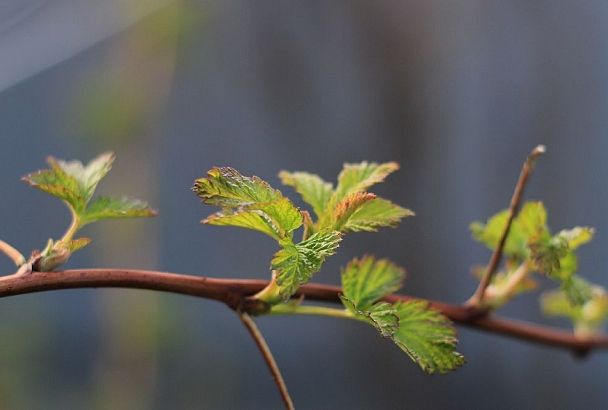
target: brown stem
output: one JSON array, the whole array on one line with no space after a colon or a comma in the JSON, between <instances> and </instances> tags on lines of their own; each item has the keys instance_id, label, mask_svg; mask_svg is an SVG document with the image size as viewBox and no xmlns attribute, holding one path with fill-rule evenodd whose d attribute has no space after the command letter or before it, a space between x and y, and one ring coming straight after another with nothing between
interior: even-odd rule
<instances>
[{"instance_id":1,"label":"brown stem","mask_svg":"<svg viewBox=\"0 0 608 410\"><path fill-rule=\"evenodd\" d=\"M469 303L475 306L481 306L483 301L485 291L490 284L502 257L503 251L513 220L517 213L520 206L524 190L528 180L534 167L534 162L547 151L544 145L539 145L531 152L524 163L518 180L513 193L508 211L508 217L507 222L502 233L499 241L491 256L490 260L477 288Z\"/></svg>"},{"instance_id":2,"label":"brown stem","mask_svg":"<svg viewBox=\"0 0 608 410\"><path fill-rule=\"evenodd\" d=\"M270 371L282 398L286 409L289 410L294 410L295 408L282 375L269 347L256 324L249 314L245 312L238 312L240 319L254 340L264 359Z\"/></svg>"},{"instance_id":3,"label":"brown stem","mask_svg":"<svg viewBox=\"0 0 608 410\"><path fill-rule=\"evenodd\" d=\"M118 269L82 269L56 272L34 272L24 275L13 275L0 277L0 298L23 294L53 290L79 288L131 288L155 290L195 296L222 302L236 310L245 306L245 311L255 311L259 306L247 307L248 298L268 285L267 280L219 279L189 275L151 271ZM570 332L522 322L505 319L494 315L483 315L484 311L472 306L455 305L434 301L428 301L432 307L444 314L456 323L485 331L536 343L568 349L577 352L585 352L595 348L608 349L608 336L604 335L584 339L576 337ZM335 303L341 303L339 297L342 288L320 284L308 284L301 287L295 296L304 297L308 300ZM391 295L385 299L391 302L421 299L403 295Z\"/></svg>"}]
</instances>

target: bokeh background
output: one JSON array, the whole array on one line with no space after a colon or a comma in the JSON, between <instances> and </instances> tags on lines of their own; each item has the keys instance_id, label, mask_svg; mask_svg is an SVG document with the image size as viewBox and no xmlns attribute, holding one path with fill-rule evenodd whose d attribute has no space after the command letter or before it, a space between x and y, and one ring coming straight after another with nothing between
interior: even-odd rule
<instances>
[{"instance_id":1,"label":"bokeh background","mask_svg":"<svg viewBox=\"0 0 608 410\"><path fill-rule=\"evenodd\" d=\"M549 147L530 184L526 197L545 201L554 230L584 224L598 227L595 241L581 250L581 273L597 283L608 284L608 138L608 3L601 1L323 1L158 1L4 0L0 5L0 237L27 252L63 232L69 217L62 205L18 181L21 175L43 166L46 155L87 160L107 149L118 153L115 168L99 189L145 198L162 212L156 220L103 223L88 229L95 242L72 258L68 267L134 267L223 277L266 278L275 243L254 232L198 224L209 212L189 190L193 180L214 165L230 165L279 185L278 170L310 170L332 181L344 162L397 160L403 168L375 191L418 212L397 229L349 236L316 280L337 284L341 265L367 251L391 258L409 269L406 293L453 302L465 301L476 286L470 266L488 261L489 252L469 239L468 224L506 207L523 158L539 142ZM233 313L215 302L137 290L72 290L0 299L0 409L281 409L279 396L255 347ZM582 361L565 352L460 328L460 348L469 363L455 374L426 377L405 355L366 326L323 318L260 318L259 323L273 349L299 409L600 409L608 404L608 356L597 352ZM568 324L540 316L536 296L525 296L503 310L505 315L561 326ZM0 271L11 273L11 263L0 258Z\"/></svg>"}]
</instances>

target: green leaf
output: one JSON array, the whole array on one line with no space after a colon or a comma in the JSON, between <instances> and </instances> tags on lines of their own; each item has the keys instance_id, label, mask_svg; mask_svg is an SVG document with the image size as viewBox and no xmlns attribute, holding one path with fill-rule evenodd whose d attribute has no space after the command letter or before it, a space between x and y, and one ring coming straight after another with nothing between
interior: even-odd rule
<instances>
[{"instance_id":1,"label":"green leaf","mask_svg":"<svg viewBox=\"0 0 608 410\"><path fill-rule=\"evenodd\" d=\"M274 189L266 182L256 176L249 177L241 175L237 170L229 167L215 167L208 171L208 177L197 179L193 188L195 192L202 200L205 204L218 206L225 208L233 208L261 202L263 203L272 202L283 197L279 191Z\"/></svg>"},{"instance_id":2,"label":"green leaf","mask_svg":"<svg viewBox=\"0 0 608 410\"><path fill-rule=\"evenodd\" d=\"M561 269L561 260L565 260L568 256L568 245L566 241L558 237L553 238L549 237L529 243L530 255L535 270L542 273L559 280L563 280L570 276L572 272Z\"/></svg>"},{"instance_id":3,"label":"green leaf","mask_svg":"<svg viewBox=\"0 0 608 410\"><path fill-rule=\"evenodd\" d=\"M280 171L279 177L284 185L292 186L302 197L305 202L312 206L313 210L317 216L317 218L321 218L324 214L329 200L333 192L333 187L331 183L326 182L316 175L304 172L294 172Z\"/></svg>"},{"instance_id":4,"label":"green leaf","mask_svg":"<svg viewBox=\"0 0 608 410\"><path fill-rule=\"evenodd\" d=\"M353 259L342 272L342 285L344 297L352 302L356 310L367 310L376 302L385 296L395 292L400 289L405 278L405 270L386 259L376 259L371 256L365 256L360 259Z\"/></svg>"},{"instance_id":5,"label":"green leaf","mask_svg":"<svg viewBox=\"0 0 608 410\"><path fill-rule=\"evenodd\" d=\"M578 337L587 337L596 335L600 330L604 321L608 318L608 296L603 288L599 286L590 284L585 282L588 294L586 300L582 303L573 303L570 295L563 289L550 291L543 294L540 300L542 312L548 316L556 316L567 317L573 322L575 333Z\"/></svg>"},{"instance_id":6,"label":"green leaf","mask_svg":"<svg viewBox=\"0 0 608 410\"><path fill-rule=\"evenodd\" d=\"M591 284L579 276L574 275L565 279L561 283L561 289L572 305L582 305L589 301L592 297L593 292L593 288Z\"/></svg>"},{"instance_id":7,"label":"green leaf","mask_svg":"<svg viewBox=\"0 0 608 410\"><path fill-rule=\"evenodd\" d=\"M275 254L270 266L276 273L276 282L279 287L281 297L285 300L295 293L299 286L309 281L313 274L319 271L326 257L333 255L338 247L341 240L341 236L340 232L334 231L328 232L317 232L311 236L306 240L296 244L284 244L282 249Z\"/></svg>"},{"instance_id":8,"label":"green leaf","mask_svg":"<svg viewBox=\"0 0 608 410\"><path fill-rule=\"evenodd\" d=\"M59 166L54 158L50 157L46 161L51 165L51 169L44 169L24 176L22 180L26 182L31 186L65 201L70 207L76 211L82 209L86 206L85 199L81 191L78 180L74 177L68 174Z\"/></svg>"},{"instance_id":9,"label":"green leaf","mask_svg":"<svg viewBox=\"0 0 608 410\"><path fill-rule=\"evenodd\" d=\"M92 197L97 186L100 181L110 170L115 157L113 153L105 153L92 160L85 166L79 161L64 161L50 157L46 160L50 166L50 169L41 170L23 177L28 184L65 201L76 214L82 213Z\"/></svg>"},{"instance_id":10,"label":"green leaf","mask_svg":"<svg viewBox=\"0 0 608 410\"><path fill-rule=\"evenodd\" d=\"M455 329L449 320L445 316L429 307L428 303L424 301L397 302L394 306L399 318L399 327L393 337L394 342L414 361L427 373L444 373L454 370L464 364L464 357L456 351L457 338Z\"/></svg>"},{"instance_id":11,"label":"green leaf","mask_svg":"<svg viewBox=\"0 0 608 410\"><path fill-rule=\"evenodd\" d=\"M380 198L376 198L364 203L350 215L346 221L341 227L342 232L354 232L365 231L369 232L376 231L382 227L395 227L403 218L416 215L410 210L399 206L385 199Z\"/></svg>"},{"instance_id":12,"label":"green leaf","mask_svg":"<svg viewBox=\"0 0 608 410\"><path fill-rule=\"evenodd\" d=\"M393 337L399 326L399 317L395 308L389 303L381 302L359 309L355 303L344 295L339 296L347 310L375 327L383 337Z\"/></svg>"},{"instance_id":13,"label":"green leaf","mask_svg":"<svg viewBox=\"0 0 608 410\"><path fill-rule=\"evenodd\" d=\"M557 237L561 238L566 241L570 250L575 250L582 245L590 242L593 238L595 231L593 228L587 227L576 227L569 230L563 230L558 233Z\"/></svg>"},{"instance_id":14,"label":"green leaf","mask_svg":"<svg viewBox=\"0 0 608 410\"><path fill-rule=\"evenodd\" d=\"M79 184L81 192L87 203L91 199L99 183L107 174L110 170L115 159L114 153L108 152L99 156L91 161L85 166L79 161L75 160L71 161L53 160L56 164L51 164L53 168L59 167L67 174L75 178Z\"/></svg>"},{"instance_id":15,"label":"green leaf","mask_svg":"<svg viewBox=\"0 0 608 410\"><path fill-rule=\"evenodd\" d=\"M529 255L528 243L532 241L536 241L546 237L548 234L548 229L546 225L546 210L541 202L529 202L524 205L519 213L513 221L510 231L505 244L504 250L504 254L519 261L525 260ZM473 222L470 227L474 239L484 244L490 249L495 249L498 244L508 220L509 215L508 210L503 210L490 218L485 224L480 222Z\"/></svg>"},{"instance_id":16,"label":"green leaf","mask_svg":"<svg viewBox=\"0 0 608 410\"><path fill-rule=\"evenodd\" d=\"M257 230L266 234L279 241L281 241L291 237L292 232L301 226L303 221L302 213L286 198L281 198L272 202L258 203L241 207L234 211L228 210L214 214L202 221L211 225L234 226Z\"/></svg>"},{"instance_id":17,"label":"green leaf","mask_svg":"<svg viewBox=\"0 0 608 410\"><path fill-rule=\"evenodd\" d=\"M88 206L82 215L81 226L100 220L109 219L127 218L148 217L156 216L157 212L151 208L147 203L142 201L128 198L99 197Z\"/></svg>"},{"instance_id":18,"label":"green leaf","mask_svg":"<svg viewBox=\"0 0 608 410\"><path fill-rule=\"evenodd\" d=\"M376 195L365 192L355 192L344 197L335 207L333 211L331 224L334 230L343 231L350 218L365 204L375 199Z\"/></svg>"},{"instance_id":19,"label":"green leaf","mask_svg":"<svg viewBox=\"0 0 608 410\"><path fill-rule=\"evenodd\" d=\"M395 162L389 162L380 164L376 163L361 162L356 164L345 164L341 172L338 177L338 183L336 190L332 199L333 203L337 203L346 196L352 193L363 191L375 184L380 183L391 173L397 170L400 166Z\"/></svg>"}]
</instances>

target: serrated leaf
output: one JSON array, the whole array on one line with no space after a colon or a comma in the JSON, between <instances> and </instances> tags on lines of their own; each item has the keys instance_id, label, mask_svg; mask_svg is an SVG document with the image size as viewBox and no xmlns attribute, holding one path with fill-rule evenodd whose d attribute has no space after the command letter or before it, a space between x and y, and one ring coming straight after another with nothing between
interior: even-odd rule
<instances>
[{"instance_id":1,"label":"serrated leaf","mask_svg":"<svg viewBox=\"0 0 608 410\"><path fill-rule=\"evenodd\" d=\"M344 296L353 303L356 310L366 310L383 297L399 290L405 278L405 270L386 259L376 259L371 256L366 256L360 259L353 259L345 268L342 273L342 286Z\"/></svg>"},{"instance_id":2,"label":"serrated leaf","mask_svg":"<svg viewBox=\"0 0 608 410\"><path fill-rule=\"evenodd\" d=\"M194 192L200 197L205 204L218 206L225 208L234 208L248 205L260 202L265 203L274 201L282 197L280 191L274 189L265 181L255 176L250 177L244 176L234 169L230 167L215 167L208 171L208 177L197 179L193 188Z\"/></svg>"},{"instance_id":3,"label":"serrated leaf","mask_svg":"<svg viewBox=\"0 0 608 410\"><path fill-rule=\"evenodd\" d=\"M50 169L41 170L23 177L23 180L27 182L32 186L63 200L72 208L75 213L79 214L84 211L94 192L99 182L110 171L114 158L114 154L110 153L105 153L92 160L85 166L79 161L64 161L50 157L46 160L50 166Z\"/></svg>"},{"instance_id":4,"label":"serrated leaf","mask_svg":"<svg viewBox=\"0 0 608 410\"><path fill-rule=\"evenodd\" d=\"M393 336L394 342L414 361L427 373L444 373L454 370L464 364L464 357L455 350L457 341L456 332L451 322L442 314L430 308L427 302L422 301L397 302L394 306L399 317L399 327Z\"/></svg>"},{"instance_id":5,"label":"serrated leaf","mask_svg":"<svg viewBox=\"0 0 608 410\"><path fill-rule=\"evenodd\" d=\"M319 271L326 257L333 255L338 247L341 240L341 234L335 230L328 232L318 232L309 237L308 239L296 244L285 244L284 247L275 254L271 263L271 267L276 273L276 282L279 287L281 297L285 300L295 293L299 286L309 281L313 274Z\"/></svg>"},{"instance_id":6,"label":"serrated leaf","mask_svg":"<svg viewBox=\"0 0 608 410\"><path fill-rule=\"evenodd\" d=\"M291 233L302 225L303 220L302 213L286 198L281 198L272 202L254 204L241 207L234 211L228 210L214 214L204 220L203 222L212 225L234 226L257 230L266 234L279 241L281 241L287 238L291 238Z\"/></svg>"},{"instance_id":7,"label":"serrated leaf","mask_svg":"<svg viewBox=\"0 0 608 410\"><path fill-rule=\"evenodd\" d=\"M325 181L316 175L304 172L294 172L280 171L279 177L284 185L292 186L302 197L305 202L312 206L313 210L319 219L322 217L325 211L328 202L333 192L333 187L331 183Z\"/></svg>"},{"instance_id":8,"label":"serrated leaf","mask_svg":"<svg viewBox=\"0 0 608 410\"><path fill-rule=\"evenodd\" d=\"M72 176L67 174L58 166L53 158L49 157L47 161L51 166L51 169L41 170L24 176L22 180L26 182L31 186L58 198L63 200L76 211L84 208L85 204L85 198L82 194L78 181Z\"/></svg>"},{"instance_id":9,"label":"serrated leaf","mask_svg":"<svg viewBox=\"0 0 608 410\"><path fill-rule=\"evenodd\" d=\"M395 162L389 162L380 164L376 163L361 162L356 164L344 164L343 169L339 175L336 190L332 199L333 203L337 203L349 194L366 190L373 185L380 183L391 173L397 170L400 166Z\"/></svg>"},{"instance_id":10,"label":"serrated leaf","mask_svg":"<svg viewBox=\"0 0 608 410\"><path fill-rule=\"evenodd\" d=\"M333 210L331 221L332 228L342 232L352 216L356 212L365 204L375 199L376 195L366 192L354 192L356 193L349 194L339 201Z\"/></svg>"},{"instance_id":11,"label":"serrated leaf","mask_svg":"<svg viewBox=\"0 0 608 410\"><path fill-rule=\"evenodd\" d=\"M376 198L364 203L351 215L341 228L342 232L357 232L362 231L371 232L376 231L382 227L395 227L404 218L416 215L410 210L399 206L386 199Z\"/></svg>"},{"instance_id":12,"label":"serrated leaf","mask_svg":"<svg viewBox=\"0 0 608 410\"><path fill-rule=\"evenodd\" d=\"M157 215L156 211L149 207L147 203L142 201L128 198L99 197L88 206L82 215L81 226L100 220L109 219L127 218L150 217Z\"/></svg>"},{"instance_id":13,"label":"serrated leaf","mask_svg":"<svg viewBox=\"0 0 608 410\"><path fill-rule=\"evenodd\" d=\"M399 327L399 317L395 308L389 303L381 302L362 308L358 308L356 304L350 299L343 295L340 295L340 298L347 309L356 316L364 320L376 328L383 337L392 337Z\"/></svg>"}]
</instances>

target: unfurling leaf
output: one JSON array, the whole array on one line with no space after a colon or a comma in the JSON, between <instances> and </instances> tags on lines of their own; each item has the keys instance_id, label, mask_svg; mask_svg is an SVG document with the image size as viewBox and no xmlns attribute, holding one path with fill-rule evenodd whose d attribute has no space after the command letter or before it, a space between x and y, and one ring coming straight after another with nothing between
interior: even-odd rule
<instances>
[{"instance_id":1,"label":"unfurling leaf","mask_svg":"<svg viewBox=\"0 0 608 410\"><path fill-rule=\"evenodd\" d=\"M427 373L444 373L454 370L464 364L464 357L456 351L457 338L455 329L449 320L445 316L429 307L428 303L424 301L397 302L394 306L399 318L399 327L393 337L394 342Z\"/></svg>"},{"instance_id":2,"label":"unfurling leaf","mask_svg":"<svg viewBox=\"0 0 608 410\"><path fill-rule=\"evenodd\" d=\"M208 177L197 179L193 188L194 192L200 197L205 204L218 206L224 208L234 208L255 203L264 203L273 201L282 198L280 191L274 189L266 182L256 176L249 177L241 175L237 170L229 167L215 167L208 171Z\"/></svg>"},{"instance_id":3,"label":"unfurling leaf","mask_svg":"<svg viewBox=\"0 0 608 410\"><path fill-rule=\"evenodd\" d=\"M325 259L329 256L333 255L338 247L341 240L341 234L335 230L328 232L319 232L312 235L306 240L296 244L285 244L283 248L276 253L271 263L271 267L276 273L276 282L279 287L280 296L285 300L295 293L299 286L307 282L313 274L319 271Z\"/></svg>"},{"instance_id":4,"label":"unfurling leaf","mask_svg":"<svg viewBox=\"0 0 608 410\"><path fill-rule=\"evenodd\" d=\"M348 223L350 218L365 204L377 198L375 194L364 192L355 192L344 197L336 206L333 212L333 219L332 224L334 230L342 231Z\"/></svg>"},{"instance_id":5,"label":"unfurling leaf","mask_svg":"<svg viewBox=\"0 0 608 410\"><path fill-rule=\"evenodd\" d=\"M569 230L563 230L559 232L556 236L565 240L570 250L575 250L582 245L590 242L593 238L595 231L593 228L587 227L576 227Z\"/></svg>"},{"instance_id":6,"label":"unfurling leaf","mask_svg":"<svg viewBox=\"0 0 608 410\"><path fill-rule=\"evenodd\" d=\"M562 290L572 303L581 305L590 298L590 289L582 279L575 275L578 268L578 261L575 252L580 246L588 242L593 238L594 230L588 227L578 227L568 230L563 230L552 236L547 224L547 213L541 202L529 202L524 205L521 211L514 220L505 245L504 252L507 257L507 270L514 271L512 267L521 264L525 264L531 272L537 272L559 282ZM504 229L508 216L508 211L503 211L488 220L486 224L477 222L472 224L471 228L474 238L492 249L496 247ZM497 274L493 280L494 287L498 287L500 278ZM521 276L523 281L529 280L526 276ZM521 287L516 287L512 290L517 291Z\"/></svg>"},{"instance_id":7,"label":"unfurling leaf","mask_svg":"<svg viewBox=\"0 0 608 410\"><path fill-rule=\"evenodd\" d=\"M382 227L394 227L398 225L403 218L407 217L414 216L414 212L399 206L385 199L380 198L376 198L372 200L364 203L348 218L341 228L342 232L353 232L366 231L371 232L376 231Z\"/></svg>"},{"instance_id":8,"label":"unfurling leaf","mask_svg":"<svg viewBox=\"0 0 608 410\"><path fill-rule=\"evenodd\" d=\"M104 197L91 201L99 182L105 177L110 170L115 158L113 153L105 153L92 160L85 166L79 161L64 161L49 157L47 161L51 168L32 173L22 178L30 185L63 200L70 209L72 217L72 222L69 229L62 238L56 241L50 240L45 250L41 252L36 262L37 269L50 270L54 269L68 260L72 252L80 249L90 243L90 239L82 238L74 240L73 236L84 226L95 221L113 218L127 218L155 216L156 212L145 203L141 201L123 198L119 199Z\"/></svg>"},{"instance_id":9,"label":"unfurling leaf","mask_svg":"<svg viewBox=\"0 0 608 410\"><path fill-rule=\"evenodd\" d=\"M383 181L391 173L399 169L399 165L394 162L390 162L381 164L375 163L362 162L355 164L345 164L341 172L338 177L338 184L331 202L337 203L349 194L366 191L370 187Z\"/></svg>"},{"instance_id":10,"label":"unfurling leaf","mask_svg":"<svg viewBox=\"0 0 608 410\"><path fill-rule=\"evenodd\" d=\"M303 172L294 172L280 171L279 176L284 185L292 186L302 197L305 202L312 206L317 218L321 218L325 211L328 202L333 192L333 187L331 183L326 182L316 175Z\"/></svg>"},{"instance_id":11,"label":"unfurling leaf","mask_svg":"<svg viewBox=\"0 0 608 410\"><path fill-rule=\"evenodd\" d=\"M210 169L207 178L198 179L195 184L194 190L204 203L222 207L221 211L206 218L203 222L211 225L234 226L257 230L270 236L280 242L286 239L291 240L292 232L302 226L303 218L301 213L288 198L283 197L280 191L274 189L266 182L255 176L251 177L244 176L232 168L224 167Z\"/></svg>"},{"instance_id":12,"label":"unfurling leaf","mask_svg":"<svg viewBox=\"0 0 608 410\"><path fill-rule=\"evenodd\" d=\"M353 303L356 309L364 310L368 308L385 296L393 293L400 289L405 278L405 270L386 259L376 259L370 256L366 256L360 259L355 259L350 262L342 272L342 284L344 296Z\"/></svg>"}]
</instances>

